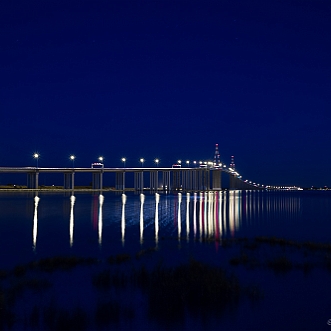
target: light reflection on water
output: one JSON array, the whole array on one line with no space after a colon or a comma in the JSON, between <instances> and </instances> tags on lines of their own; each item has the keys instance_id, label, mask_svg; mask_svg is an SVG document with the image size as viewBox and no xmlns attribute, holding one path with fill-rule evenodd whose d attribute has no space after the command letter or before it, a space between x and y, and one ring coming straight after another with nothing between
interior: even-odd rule
<instances>
[{"instance_id":1,"label":"light reflection on water","mask_svg":"<svg viewBox=\"0 0 331 331\"><path fill-rule=\"evenodd\" d=\"M59 254L90 254L101 252L106 256L113 255L133 247L129 253L135 253L143 247L157 246L171 258L181 255L179 249L186 254L185 247L203 253L203 259L219 257L226 251L218 248L219 242L208 243L210 238L221 239L235 237L254 237L260 235L283 237L299 240L328 241L331 228L331 194L327 192L286 192L218 191L216 192L201 192L169 195L163 194L129 194L117 195L106 192L101 195L76 193L70 196L41 193L37 196L13 194L0 195L0 240L2 249L0 253L1 268L5 268L5 258L13 260L13 265L17 265L20 259L30 260L32 256L37 258ZM259 281L273 296L265 299L259 310L251 311L247 305L240 308L236 326L250 318L257 321L262 316L267 316L269 321L277 317L272 313L284 307L291 310L296 304L295 299L291 299L292 286L296 286L297 293L301 292L297 271L293 271L293 278L280 279L281 286L277 287L277 283L271 278L269 290L267 286L269 277L261 277L261 272L249 276L249 270L246 275ZM305 287L314 289L320 278L319 274L314 274L311 282ZM302 308L306 307L306 302L315 302L317 295L311 294L311 300L302 300ZM289 304L284 306L283 292L288 293ZM279 294L280 298L276 310L274 297ZM229 329L237 329L233 325L233 321L229 318ZM327 307L327 298L322 305ZM253 329L259 328L256 321Z\"/></svg>"},{"instance_id":2,"label":"light reflection on water","mask_svg":"<svg viewBox=\"0 0 331 331\"><path fill-rule=\"evenodd\" d=\"M35 252L36 248L37 239L38 223L38 204L40 199L37 195L34 199L34 206L35 204L34 210L33 227L33 249Z\"/></svg>"},{"instance_id":3,"label":"light reflection on water","mask_svg":"<svg viewBox=\"0 0 331 331\"><path fill-rule=\"evenodd\" d=\"M69 228L70 236L70 247L72 247L74 238L73 239L74 229L74 211L75 197L73 194L70 198L71 205L70 212L70 224Z\"/></svg>"},{"instance_id":4,"label":"light reflection on water","mask_svg":"<svg viewBox=\"0 0 331 331\"><path fill-rule=\"evenodd\" d=\"M68 197L61 194L49 194L41 193L37 196L13 194L2 195L0 201L0 221L2 225L0 236L3 252L10 248L12 244L9 239L15 237L15 248L26 251L31 245L26 240L26 226L32 222L32 252L47 254L48 247L52 247L53 251L57 249L79 249L83 247L91 247L97 242L96 247L128 247L134 244L160 244L160 239L175 239L190 242L201 242L206 239L215 238L220 240L233 237L252 237L260 235L285 237L295 239L327 241L328 226L331 215L331 193L299 192L219 191L181 194L129 194L117 195L107 192L102 195L96 195L77 193Z\"/></svg>"},{"instance_id":5,"label":"light reflection on water","mask_svg":"<svg viewBox=\"0 0 331 331\"><path fill-rule=\"evenodd\" d=\"M102 229L103 225L102 214L102 210L104 199L104 197L101 193L99 196L99 206L98 223L98 235L99 235L98 239L99 245L102 245Z\"/></svg>"}]
</instances>

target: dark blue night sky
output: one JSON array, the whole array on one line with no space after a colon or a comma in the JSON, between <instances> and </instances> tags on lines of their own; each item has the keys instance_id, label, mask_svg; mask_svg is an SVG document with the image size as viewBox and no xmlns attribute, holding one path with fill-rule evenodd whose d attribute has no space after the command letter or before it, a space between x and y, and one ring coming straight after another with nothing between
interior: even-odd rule
<instances>
[{"instance_id":1,"label":"dark blue night sky","mask_svg":"<svg viewBox=\"0 0 331 331\"><path fill-rule=\"evenodd\" d=\"M330 0L270 1L246 1L240 0L197 1L59 1L2 1L0 5L0 93L1 129L0 166L34 166L33 153L37 150L41 155L39 166L70 166L69 154L76 154L76 166L87 167L101 155L105 157L105 166L110 167L121 166L121 157L127 157L127 166L139 167L139 158L144 157L146 166L152 166L154 157L160 158L162 166L170 166L177 160L201 160L213 158L215 142L219 144L221 159L229 165L231 155L235 156L237 170L245 178L268 185L331 186L330 168L331 72L331 4Z\"/></svg>"}]
</instances>

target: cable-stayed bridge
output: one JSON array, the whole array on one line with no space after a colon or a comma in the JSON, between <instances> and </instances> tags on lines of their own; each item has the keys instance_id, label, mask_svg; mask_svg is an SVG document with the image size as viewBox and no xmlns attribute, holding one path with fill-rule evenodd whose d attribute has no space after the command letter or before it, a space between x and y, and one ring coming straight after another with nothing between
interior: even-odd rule
<instances>
[{"instance_id":1,"label":"cable-stayed bridge","mask_svg":"<svg viewBox=\"0 0 331 331\"><path fill-rule=\"evenodd\" d=\"M124 166L120 168L106 168L102 162L93 163L89 168L74 167L56 168L38 167L38 154L33 154L37 161L37 167L0 167L0 174L10 174L8 173L20 174L25 173L27 176L27 189L41 189L39 175L57 173L63 174L63 188L67 190L75 190L75 178L83 173L90 173L92 177L90 188L94 190L102 190L110 187L116 190L124 191L128 190L141 191L145 190L156 191L199 191L228 189L249 190L278 189L300 189L295 187L282 187L268 186L243 179L241 175L237 172L235 167L234 156L231 156L231 162L229 167L221 162L217 143L215 147L214 161L197 162L193 161L193 167L189 167L189 161L186 161L186 167L183 168L180 160L171 167L159 167L158 158L155 167L143 167L144 159L141 159L142 166L138 168L131 168L125 167L125 158L122 159ZM74 155L69 158L74 161ZM99 160L104 160L101 156Z\"/></svg>"}]
</instances>

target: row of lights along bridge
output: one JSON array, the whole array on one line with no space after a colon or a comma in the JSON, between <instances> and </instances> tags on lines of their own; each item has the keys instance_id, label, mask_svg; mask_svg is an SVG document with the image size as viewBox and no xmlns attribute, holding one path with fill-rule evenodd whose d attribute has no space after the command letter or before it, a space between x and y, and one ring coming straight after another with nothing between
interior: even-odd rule
<instances>
[{"instance_id":1,"label":"row of lights along bridge","mask_svg":"<svg viewBox=\"0 0 331 331\"><path fill-rule=\"evenodd\" d=\"M212 162L208 161L194 161L192 162L194 167L198 166L203 167L211 166L216 165ZM183 160L178 160L177 163L172 165L172 167L181 167L183 163L185 166L189 167L190 165L190 161L188 160L184 162L181 161ZM40 157L40 153L34 153L33 156L36 161L36 165L38 169L38 162ZM75 155L70 155L69 159L72 161L72 165L74 168L74 164L76 157ZM160 159L156 158L155 160L154 158L154 163L158 168L159 162L160 164ZM101 156L97 158L101 165L104 161L104 157ZM140 158L139 161L142 167L143 167L145 160L144 158ZM124 168L126 163L127 159L125 158L121 158ZM226 167L225 164L224 167Z\"/></svg>"}]
</instances>

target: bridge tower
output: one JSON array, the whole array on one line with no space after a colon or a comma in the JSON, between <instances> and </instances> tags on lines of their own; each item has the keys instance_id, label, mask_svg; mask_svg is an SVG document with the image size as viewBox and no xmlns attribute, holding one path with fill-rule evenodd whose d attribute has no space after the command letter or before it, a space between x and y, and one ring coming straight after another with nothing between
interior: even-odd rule
<instances>
[{"instance_id":1,"label":"bridge tower","mask_svg":"<svg viewBox=\"0 0 331 331\"><path fill-rule=\"evenodd\" d=\"M231 156L231 162L229 167L235 171L235 165L234 156Z\"/></svg>"},{"instance_id":2,"label":"bridge tower","mask_svg":"<svg viewBox=\"0 0 331 331\"><path fill-rule=\"evenodd\" d=\"M230 182L229 186L230 190L238 189L238 182L237 178L233 173L229 173L230 178ZM231 162L229 168L233 170L234 171L235 171L235 167L234 156L231 156Z\"/></svg>"},{"instance_id":3,"label":"bridge tower","mask_svg":"<svg viewBox=\"0 0 331 331\"><path fill-rule=\"evenodd\" d=\"M218 147L218 144L216 144L215 147L214 162L214 166L219 166L221 162L220 161L220 155Z\"/></svg>"},{"instance_id":4,"label":"bridge tower","mask_svg":"<svg viewBox=\"0 0 331 331\"><path fill-rule=\"evenodd\" d=\"M218 147L218 144L215 144L214 164L214 166L212 170L212 188L215 189L221 189L221 174L222 170L221 166L220 155Z\"/></svg>"}]
</instances>

